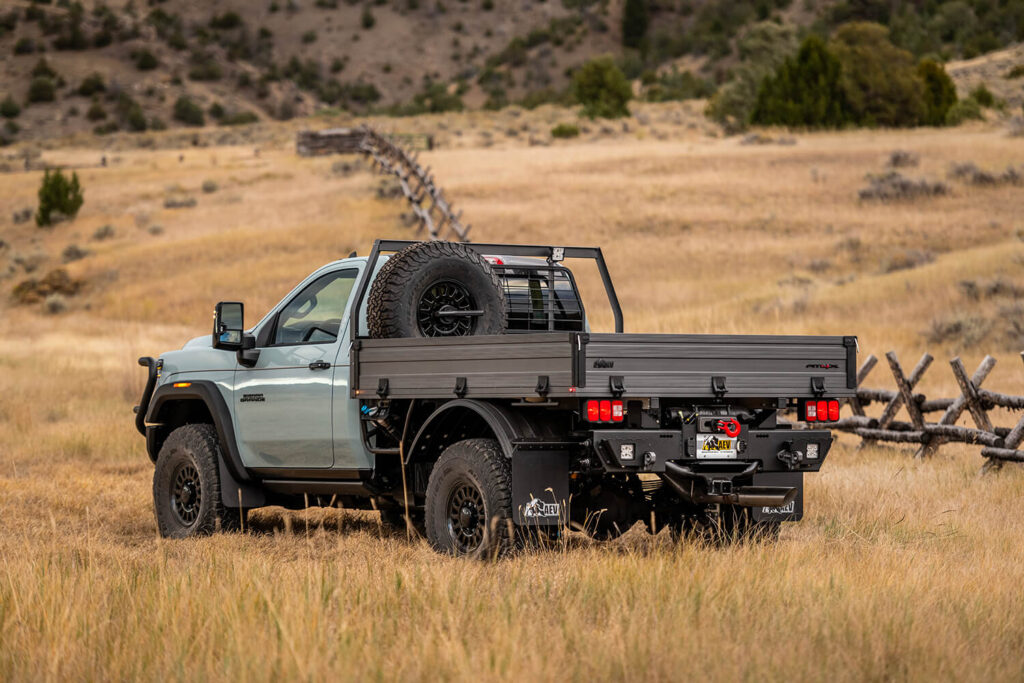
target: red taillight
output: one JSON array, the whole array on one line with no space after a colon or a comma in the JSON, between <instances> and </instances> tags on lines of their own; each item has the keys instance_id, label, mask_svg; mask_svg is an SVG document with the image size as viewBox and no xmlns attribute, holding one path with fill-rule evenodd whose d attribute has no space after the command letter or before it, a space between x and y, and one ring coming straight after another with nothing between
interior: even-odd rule
<instances>
[{"instance_id":1,"label":"red taillight","mask_svg":"<svg viewBox=\"0 0 1024 683\"><path fill-rule=\"evenodd\" d=\"M816 410L818 419L820 421L828 421L828 402L824 400L817 401L817 406Z\"/></svg>"},{"instance_id":2,"label":"red taillight","mask_svg":"<svg viewBox=\"0 0 1024 683\"><path fill-rule=\"evenodd\" d=\"M829 421L838 421L840 416L840 403L836 400L832 400L828 402L828 417Z\"/></svg>"},{"instance_id":3,"label":"red taillight","mask_svg":"<svg viewBox=\"0 0 1024 683\"><path fill-rule=\"evenodd\" d=\"M622 400L588 400L585 405L587 422L623 422L625 413L624 404Z\"/></svg>"},{"instance_id":4,"label":"red taillight","mask_svg":"<svg viewBox=\"0 0 1024 683\"><path fill-rule=\"evenodd\" d=\"M817 403L814 401L807 401L805 407L805 420L808 422L812 422L817 421L818 417L817 407Z\"/></svg>"}]
</instances>

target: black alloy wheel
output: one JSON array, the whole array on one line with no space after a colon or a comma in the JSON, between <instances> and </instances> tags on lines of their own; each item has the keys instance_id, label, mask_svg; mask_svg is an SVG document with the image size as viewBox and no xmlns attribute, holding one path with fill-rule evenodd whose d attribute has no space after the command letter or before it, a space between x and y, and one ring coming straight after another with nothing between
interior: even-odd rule
<instances>
[{"instance_id":1,"label":"black alloy wheel","mask_svg":"<svg viewBox=\"0 0 1024 683\"><path fill-rule=\"evenodd\" d=\"M170 493L173 511L181 524L186 527L194 524L198 516L202 501L202 486L198 471L192 462L187 462L180 464L172 481L172 489Z\"/></svg>"},{"instance_id":2,"label":"black alloy wheel","mask_svg":"<svg viewBox=\"0 0 1024 683\"><path fill-rule=\"evenodd\" d=\"M479 489L473 484L467 481L458 483L452 491L448 501L448 521L447 525L452 543L458 554L471 554L478 550L483 541L486 528L486 520L483 499Z\"/></svg>"}]
</instances>

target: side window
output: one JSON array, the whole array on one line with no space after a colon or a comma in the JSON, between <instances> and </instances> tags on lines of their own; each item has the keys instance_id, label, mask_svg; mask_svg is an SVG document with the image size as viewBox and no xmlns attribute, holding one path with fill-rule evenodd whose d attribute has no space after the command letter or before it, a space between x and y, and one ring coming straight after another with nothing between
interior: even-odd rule
<instances>
[{"instance_id":1,"label":"side window","mask_svg":"<svg viewBox=\"0 0 1024 683\"><path fill-rule=\"evenodd\" d=\"M347 269L326 274L312 282L282 308L276 319L276 324L271 343L277 345L285 345L307 343L330 343L336 340L342 326L346 305L359 272L355 269Z\"/></svg>"}]
</instances>

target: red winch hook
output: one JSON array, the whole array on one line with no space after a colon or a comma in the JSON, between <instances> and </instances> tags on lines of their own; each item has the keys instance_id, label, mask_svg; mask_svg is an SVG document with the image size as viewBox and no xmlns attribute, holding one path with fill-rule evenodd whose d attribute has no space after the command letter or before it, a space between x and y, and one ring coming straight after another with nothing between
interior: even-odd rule
<instances>
[{"instance_id":1,"label":"red winch hook","mask_svg":"<svg viewBox=\"0 0 1024 683\"><path fill-rule=\"evenodd\" d=\"M739 422L734 417L727 420L719 420L717 426L725 435L731 438L739 435L741 430Z\"/></svg>"}]
</instances>

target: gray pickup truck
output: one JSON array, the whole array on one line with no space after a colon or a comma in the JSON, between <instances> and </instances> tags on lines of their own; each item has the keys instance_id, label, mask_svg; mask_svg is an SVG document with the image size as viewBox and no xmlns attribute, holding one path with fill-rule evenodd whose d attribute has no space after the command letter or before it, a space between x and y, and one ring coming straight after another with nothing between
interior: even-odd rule
<instances>
[{"instance_id":1,"label":"gray pickup truck","mask_svg":"<svg viewBox=\"0 0 1024 683\"><path fill-rule=\"evenodd\" d=\"M180 350L138 360L150 373L135 420L155 467L153 490L160 534L181 538L244 525L248 510L263 506L337 506L379 510L384 522L420 528L437 551L480 557L504 550L535 531L553 535L570 526L607 538L642 520L653 531L703 529L730 538L777 534L780 522L802 519L804 474L819 471L833 441L827 425L839 419L840 400L855 395L857 342L854 336L756 336L623 333L622 313L600 248L380 240L366 258L353 256L328 264L307 277L253 326L246 328L242 303L226 301L216 305L213 334L193 339ZM592 333L568 260L593 260L602 280L615 322L615 333ZM796 411L796 423L778 419L785 410Z\"/></svg>"}]
</instances>

